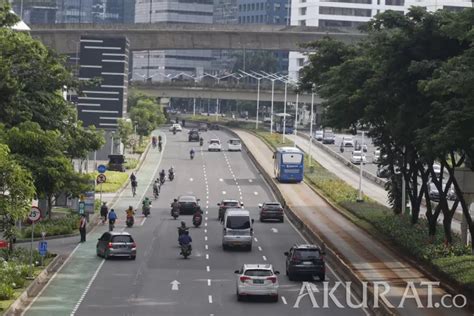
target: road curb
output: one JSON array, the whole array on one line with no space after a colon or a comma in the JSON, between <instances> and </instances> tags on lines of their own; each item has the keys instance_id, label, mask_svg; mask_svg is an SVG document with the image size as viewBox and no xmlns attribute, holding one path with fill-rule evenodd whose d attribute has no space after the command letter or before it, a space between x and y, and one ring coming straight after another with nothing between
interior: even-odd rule
<instances>
[{"instance_id":1,"label":"road curb","mask_svg":"<svg viewBox=\"0 0 474 316\"><path fill-rule=\"evenodd\" d=\"M278 188L273 178L269 175L266 172L252 153L247 147L245 143L242 141L243 147L246 152L255 166L284 208L286 214L289 219L304 236L309 240L314 243L320 244L325 251L328 264L334 268L344 279L349 280L355 285L356 294L360 298L362 297L363 289L363 282L352 270L346 263L343 256L333 249L327 246L326 238L322 237L319 233L315 231L300 219L296 213L287 205L285 200ZM376 309L373 306L373 293L369 293L372 295L367 295L367 302L370 310L376 315L392 316L398 314L395 310L388 307L383 301L379 300L380 308ZM240 139L240 138L233 130L223 126L224 129L236 137ZM372 292L369 288L368 291Z\"/></svg>"},{"instance_id":2,"label":"road curb","mask_svg":"<svg viewBox=\"0 0 474 316\"><path fill-rule=\"evenodd\" d=\"M64 255L59 255L54 258L32 282L22 293L10 306L5 312L4 315L7 316L21 315L21 313L24 309L29 303L31 299L35 297L48 282L54 273L59 270L66 258Z\"/></svg>"}]
</instances>

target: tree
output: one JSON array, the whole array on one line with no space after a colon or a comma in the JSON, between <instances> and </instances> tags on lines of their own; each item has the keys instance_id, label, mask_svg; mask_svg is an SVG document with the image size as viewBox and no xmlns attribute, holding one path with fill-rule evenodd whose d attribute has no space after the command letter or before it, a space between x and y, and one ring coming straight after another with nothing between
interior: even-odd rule
<instances>
[{"instance_id":1,"label":"tree","mask_svg":"<svg viewBox=\"0 0 474 316\"><path fill-rule=\"evenodd\" d=\"M129 120L123 119L119 119L118 122L118 133L121 140L125 147L126 148L128 148L132 146L132 141L131 136L133 133L133 125L131 121Z\"/></svg>"},{"instance_id":2,"label":"tree","mask_svg":"<svg viewBox=\"0 0 474 316\"><path fill-rule=\"evenodd\" d=\"M8 146L4 144L0 144L0 216L5 230L4 234L6 239L10 241L10 251L13 246L13 241L16 237L15 225L16 221L24 219L28 214L35 191L31 174L24 168L18 164L10 154Z\"/></svg>"},{"instance_id":3,"label":"tree","mask_svg":"<svg viewBox=\"0 0 474 316\"><path fill-rule=\"evenodd\" d=\"M137 133L140 137L147 136L155 129L161 124L165 123L165 118L162 107L158 104L157 104L155 100L150 97L145 96L140 98L136 103L130 110L130 117L133 122L133 124L137 126Z\"/></svg>"},{"instance_id":4,"label":"tree","mask_svg":"<svg viewBox=\"0 0 474 316\"><path fill-rule=\"evenodd\" d=\"M90 152L98 150L105 144L105 139L103 130L97 130L94 125L87 128L83 128L82 121L77 121L74 123L67 127L62 135L65 143L65 152L66 156L72 159L79 159L84 160Z\"/></svg>"}]
</instances>

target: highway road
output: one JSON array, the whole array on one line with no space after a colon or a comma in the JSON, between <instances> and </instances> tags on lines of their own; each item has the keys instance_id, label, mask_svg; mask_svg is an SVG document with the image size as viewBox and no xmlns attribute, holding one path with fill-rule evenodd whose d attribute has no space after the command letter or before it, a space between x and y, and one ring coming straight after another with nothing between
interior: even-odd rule
<instances>
[{"instance_id":1,"label":"highway road","mask_svg":"<svg viewBox=\"0 0 474 316\"><path fill-rule=\"evenodd\" d=\"M95 241L107 228L100 226L88 235L88 241L78 246L63 269L59 272L25 314L30 315L286 315L293 313L300 315L314 315L316 311L308 295L298 300L303 281L290 282L285 275L285 258L283 254L292 244L305 241L286 219L284 223L258 223L258 203L274 199L272 193L245 153L241 152L209 152L195 143L188 143L186 131L175 135L162 131L167 139L163 155L154 150L150 152L138 174L139 187L137 197L133 198L127 189L114 207L122 215L116 229L129 231L137 241L138 253L135 261L114 259L105 261L95 255ZM217 218L217 203L224 198L234 198L242 201L255 219L253 248L251 252L241 251L223 251L221 244L222 227ZM271 263L280 273L280 300L276 303L259 300L238 303L235 293L235 270L245 263ZM200 200L205 219L201 228L192 228L190 232L193 239L193 254L188 260L180 256L177 241L177 229L181 219L191 226L191 216L182 216L174 221L170 215L170 204L173 198L184 193L194 193ZM135 226L129 229L124 227L123 212L127 205L137 205L143 196L152 196L150 183L160 169L168 169L173 164L177 175L173 182L166 182L158 200L153 202L151 216L147 219L138 216ZM367 315L367 310L340 308L331 303L328 308L322 308L323 296L323 282L308 280L322 290L314 294L319 307L317 312L321 315ZM203 134L205 140L218 137L224 145L229 136L224 131L210 131ZM339 278L330 267L326 273L330 288ZM334 293L339 300L345 302L345 289L339 286ZM195 147L197 154L194 160L189 159L189 149ZM177 288L171 284L175 281L179 282Z\"/></svg>"}]
</instances>

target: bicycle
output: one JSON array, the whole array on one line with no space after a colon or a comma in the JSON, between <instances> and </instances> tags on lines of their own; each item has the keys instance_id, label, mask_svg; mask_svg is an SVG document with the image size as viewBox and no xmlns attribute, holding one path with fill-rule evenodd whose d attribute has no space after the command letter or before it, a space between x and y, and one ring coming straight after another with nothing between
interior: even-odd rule
<instances>
[{"instance_id":1,"label":"bicycle","mask_svg":"<svg viewBox=\"0 0 474 316\"><path fill-rule=\"evenodd\" d=\"M114 226L115 220L109 220L109 230L111 233L114 229Z\"/></svg>"}]
</instances>

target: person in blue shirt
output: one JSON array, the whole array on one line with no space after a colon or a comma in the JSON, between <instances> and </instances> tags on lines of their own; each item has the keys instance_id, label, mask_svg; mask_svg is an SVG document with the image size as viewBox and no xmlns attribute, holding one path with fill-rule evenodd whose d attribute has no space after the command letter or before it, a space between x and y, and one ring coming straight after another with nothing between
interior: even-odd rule
<instances>
[{"instance_id":1,"label":"person in blue shirt","mask_svg":"<svg viewBox=\"0 0 474 316\"><path fill-rule=\"evenodd\" d=\"M109 225L109 230L112 231L116 220L117 218L117 216L114 210L115 209L111 209L108 215Z\"/></svg>"},{"instance_id":2,"label":"person in blue shirt","mask_svg":"<svg viewBox=\"0 0 474 316\"><path fill-rule=\"evenodd\" d=\"M189 231L185 230L183 234L180 235L179 240L179 244L183 246L191 244L192 240L191 236L189 235Z\"/></svg>"}]
</instances>

